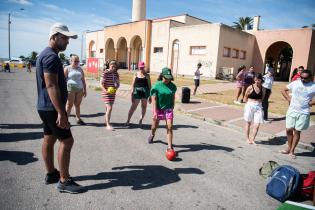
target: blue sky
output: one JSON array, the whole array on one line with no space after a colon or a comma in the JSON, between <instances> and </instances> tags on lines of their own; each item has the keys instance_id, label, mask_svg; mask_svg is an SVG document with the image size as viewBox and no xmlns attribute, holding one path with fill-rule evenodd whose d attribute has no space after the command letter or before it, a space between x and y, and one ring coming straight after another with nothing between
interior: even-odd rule
<instances>
[{"instance_id":1,"label":"blue sky","mask_svg":"<svg viewBox=\"0 0 315 210\"><path fill-rule=\"evenodd\" d=\"M78 33L79 37L77 40L71 40L66 51L66 55L73 53L80 55L82 33L86 30L101 30L104 26L131 21L131 10L132 0L78 0L74 1L58 0L51 1L41 0L0 0L0 43L0 58L8 57L8 13L11 12L11 57L17 57L21 55L28 56L32 50L39 52L48 45L48 39L49 27L55 22L62 22L68 25L69 29ZM261 28L266 30L271 29L296 28L300 28L305 25L315 24L315 0L147 0L147 18L157 18L188 13L193 16L212 22L218 22L230 25L240 17L261 15ZM21 7L25 9L24 11L18 11Z\"/></svg>"}]
</instances>

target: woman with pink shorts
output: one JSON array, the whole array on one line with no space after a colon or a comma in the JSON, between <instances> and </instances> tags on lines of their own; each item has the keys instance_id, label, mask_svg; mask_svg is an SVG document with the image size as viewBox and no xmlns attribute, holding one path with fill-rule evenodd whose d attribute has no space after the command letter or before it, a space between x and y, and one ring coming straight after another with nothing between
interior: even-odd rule
<instances>
[{"instance_id":1,"label":"woman with pink shorts","mask_svg":"<svg viewBox=\"0 0 315 210\"><path fill-rule=\"evenodd\" d=\"M148 138L148 143L152 143L155 135L156 130L158 127L160 120L166 120L167 136L167 140L168 146L167 151L174 150L172 145L173 135L173 112L175 101L175 93L177 89L176 85L172 82L173 78L172 74L171 69L166 67L162 69L162 73L160 74L157 82L153 86L150 92L152 102L153 106L153 119L150 136Z\"/></svg>"}]
</instances>

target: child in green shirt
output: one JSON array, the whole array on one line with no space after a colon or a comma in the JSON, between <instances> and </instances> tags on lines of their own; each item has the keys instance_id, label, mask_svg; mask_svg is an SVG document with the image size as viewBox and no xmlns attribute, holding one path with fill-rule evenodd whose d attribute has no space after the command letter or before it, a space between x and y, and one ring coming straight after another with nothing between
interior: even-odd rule
<instances>
[{"instance_id":1,"label":"child in green shirt","mask_svg":"<svg viewBox=\"0 0 315 210\"><path fill-rule=\"evenodd\" d=\"M148 143L152 143L155 135L155 132L159 124L159 120L166 120L167 130L167 138L168 146L167 150L173 150L172 144L173 134L173 112L175 101L175 93L177 89L176 85L172 82L173 78L170 68L164 67L160 75L157 82L153 86L150 92L150 94L153 106L153 119L150 136L148 138Z\"/></svg>"}]
</instances>

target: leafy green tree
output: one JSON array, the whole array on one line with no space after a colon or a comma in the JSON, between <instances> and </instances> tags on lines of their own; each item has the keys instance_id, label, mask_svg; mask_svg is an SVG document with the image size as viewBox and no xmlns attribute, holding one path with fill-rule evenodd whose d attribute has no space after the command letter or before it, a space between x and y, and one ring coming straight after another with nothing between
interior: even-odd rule
<instances>
[{"instance_id":1,"label":"leafy green tree","mask_svg":"<svg viewBox=\"0 0 315 210\"><path fill-rule=\"evenodd\" d=\"M33 51L32 51L29 57L30 60L36 60L36 58L38 54L37 52Z\"/></svg>"},{"instance_id":2,"label":"leafy green tree","mask_svg":"<svg viewBox=\"0 0 315 210\"><path fill-rule=\"evenodd\" d=\"M59 57L62 62L65 62L66 61L66 57L64 53L59 53Z\"/></svg>"},{"instance_id":3,"label":"leafy green tree","mask_svg":"<svg viewBox=\"0 0 315 210\"><path fill-rule=\"evenodd\" d=\"M25 60L25 56L22 55L18 57L21 58L23 60Z\"/></svg>"},{"instance_id":4,"label":"leafy green tree","mask_svg":"<svg viewBox=\"0 0 315 210\"><path fill-rule=\"evenodd\" d=\"M234 25L232 27L237 29L244 30L245 30L245 29L246 24L248 28L246 29L251 29L253 26L253 18L249 17L240 17L237 22L233 22Z\"/></svg>"}]
</instances>

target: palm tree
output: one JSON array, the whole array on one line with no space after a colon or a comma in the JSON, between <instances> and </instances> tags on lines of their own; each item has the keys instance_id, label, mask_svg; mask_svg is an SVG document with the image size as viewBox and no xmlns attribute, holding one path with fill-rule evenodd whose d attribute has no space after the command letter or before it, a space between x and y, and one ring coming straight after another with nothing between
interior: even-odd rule
<instances>
[{"instance_id":1,"label":"palm tree","mask_svg":"<svg viewBox=\"0 0 315 210\"><path fill-rule=\"evenodd\" d=\"M231 26L234 28L242 30L245 30L245 26L247 25L247 29L251 29L253 25L253 18L249 17L240 17L238 21L239 22L232 22L236 25Z\"/></svg>"}]
</instances>

